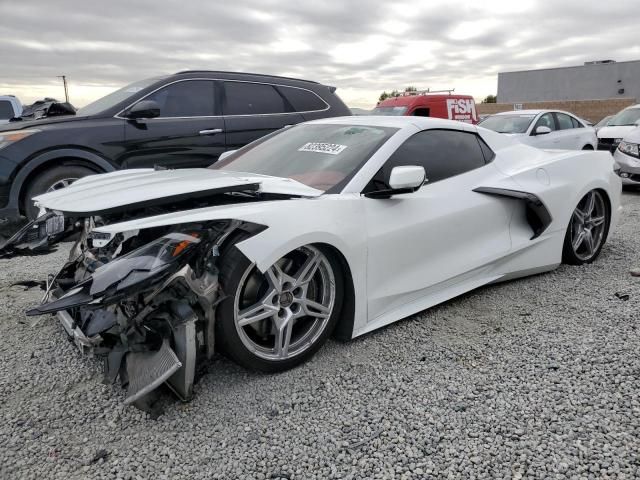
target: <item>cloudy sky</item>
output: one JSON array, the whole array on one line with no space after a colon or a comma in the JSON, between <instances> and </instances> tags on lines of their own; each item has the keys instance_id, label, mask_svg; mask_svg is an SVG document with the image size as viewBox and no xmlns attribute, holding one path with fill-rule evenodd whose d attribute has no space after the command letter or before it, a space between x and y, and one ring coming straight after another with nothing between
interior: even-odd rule
<instances>
[{"instance_id":1,"label":"cloudy sky","mask_svg":"<svg viewBox=\"0 0 640 480\"><path fill-rule=\"evenodd\" d=\"M372 107L381 91L410 86L435 89L452 88L480 99L497 91L497 72L504 71L572 65L595 59L640 60L640 12L636 0L589 1L579 0L421 0L405 1L353 0L179 0L94 1L90 0L0 0L0 94L13 93L27 103L45 96L65 97L57 75L68 76L72 103L79 107L125 84L146 77L188 69L212 69L279 74L315 80L338 87L338 94L351 106Z\"/></svg>"}]
</instances>

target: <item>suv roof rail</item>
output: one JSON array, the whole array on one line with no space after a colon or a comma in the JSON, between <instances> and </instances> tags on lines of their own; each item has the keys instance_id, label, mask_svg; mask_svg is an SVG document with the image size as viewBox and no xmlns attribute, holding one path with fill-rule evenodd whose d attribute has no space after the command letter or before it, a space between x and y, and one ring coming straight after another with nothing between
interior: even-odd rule
<instances>
[{"instance_id":1,"label":"suv roof rail","mask_svg":"<svg viewBox=\"0 0 640 480\"><path fill-rule=\"evenodd\" d=\"M250 75L254 76L263 77L279 78L283 79L300 81L317 84L321 84L319 82L297 78L276 75L245 72L218 71L214 70L185 70L174 73L177 75L184 74L211 73L234 74Z\"/></svg>"}]
</instances>

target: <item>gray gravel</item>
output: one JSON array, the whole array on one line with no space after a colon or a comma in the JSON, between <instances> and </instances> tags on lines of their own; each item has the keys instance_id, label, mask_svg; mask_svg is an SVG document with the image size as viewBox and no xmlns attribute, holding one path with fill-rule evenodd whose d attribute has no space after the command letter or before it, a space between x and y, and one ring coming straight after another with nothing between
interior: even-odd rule
<instances>
[{"instance_id":1,"label":"gray gravel","mask_svg":"<svg viewBox=\"0 0 640 480\"><path fill-rule=\"evenodd\" d=\"M625 212L621 225L595 264L583 267L562 267L552 273L484 288L365 337L346 343L330 342L309 364L279 375L251 374L220 357L197 386L195 400L185 405L165 397L165 414L155 421L138 410L121 406L124 396L119 386L101 386L101 364L80 356L51 318L43 318L36 324L22 312L40 299L41 291L10 287L11 282L42 277L62 263L65 251L42 257L0 260L0 405L0 478L246 479L409 478L634 478L640 477L640 340L637 332L640 302L640 278L630 276L629 269L640 266L640 193L624 194ZM614 294L629 294L627 302Z\"/></svg>"}]
</instances>

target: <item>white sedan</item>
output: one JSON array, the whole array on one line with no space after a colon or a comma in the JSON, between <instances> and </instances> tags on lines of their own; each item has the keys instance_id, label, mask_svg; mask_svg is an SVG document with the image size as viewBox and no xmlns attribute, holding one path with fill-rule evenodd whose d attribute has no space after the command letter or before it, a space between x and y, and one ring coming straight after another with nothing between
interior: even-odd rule
<instances>
[{"instance_id":1,"label":"white sedan","mask_svg":"<svg viewBox=\"0 0 640 480\"><path fill-rule=\"evenodd\" d=\"M312 121L278 131L226 156L208 169L159 170L127 170L86 177L65 188L35 198L44 214L1 247L5 255L34 252L80 229L80 238L63 269L49 280L49 299L27 313L33 315L57 312L68 334L82 350L106 356L106 379L112 383L119 376L128 387L127 402L135 402L165 381L182 399L190 398L197 365L219 350L246 368L273 372L293 367L312 356L332 333L348 340L487 284L551 270L561 263L584 264L597 258L619 215L621 183L609 152L550 152L525 146L493 131L458 122L431 118L403 117L345 117Z\"/></svg>"},{"instance_id":2,"label":"white sedan","mask_svg":"<svg viewBox=\"0 0 640 480\"><path fill-rule=\"evenodd\" d=\"M596 130L581 119L567 112L546 110L520 110L504 112L489 116L480 123L482 127L511 136L522 143L539 148L548 149L593 150L597 148L597 137Z\"/></svg>"}]
</instances>

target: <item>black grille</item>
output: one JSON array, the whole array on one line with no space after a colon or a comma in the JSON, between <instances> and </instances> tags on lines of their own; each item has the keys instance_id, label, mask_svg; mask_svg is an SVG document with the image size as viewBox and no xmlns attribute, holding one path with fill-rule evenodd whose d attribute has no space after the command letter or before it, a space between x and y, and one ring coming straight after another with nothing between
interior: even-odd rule
<instances>
[{"instance_id":1,"label":"black grille","mask_svg":"<svg viewBox=\"0 0 640 480\"><path fill-rule=\"evenodd\" d=\"M614 139L612 138L599 138L598 141L598 150L604 150L609 151L613 153L615 151L616 145L614 145Z\"/></svg>"}]
</instances>

